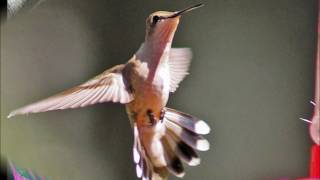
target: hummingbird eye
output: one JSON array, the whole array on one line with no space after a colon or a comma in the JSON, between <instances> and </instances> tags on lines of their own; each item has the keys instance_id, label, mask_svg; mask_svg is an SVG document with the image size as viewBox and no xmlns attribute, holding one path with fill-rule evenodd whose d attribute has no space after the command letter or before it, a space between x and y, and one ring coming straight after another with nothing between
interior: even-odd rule
<instances>
[{"instance_id":1,"label":"hummingbird eye","mask_svg":"<svg viewBox=\"0 0 320 180\"><path fill-rule=\"evenodd\" d=\"M153 16L152 20L153 24L156 24L160 19L160 17L156 15L154 16Z\"/></svg>"}]
</instances>

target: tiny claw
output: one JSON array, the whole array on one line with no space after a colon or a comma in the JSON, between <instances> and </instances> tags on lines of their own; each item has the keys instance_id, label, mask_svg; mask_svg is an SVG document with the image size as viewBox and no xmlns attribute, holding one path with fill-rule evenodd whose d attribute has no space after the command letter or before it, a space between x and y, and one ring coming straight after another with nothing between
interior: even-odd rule
<instances>
[{"instance_id":1,"label":"tiny claw","mask_svg":"<svg viewBox=\"0 0 320 180\"><path fill-rule=\"evenodd\" d=\"M153 112L151 112L153 111L149 109L148 111L147 109L147 114L149 118L151 126L152 125L153 126L155 124L156 120Z\"/></svg>"},{"instance_id":2,"label":"tiny claw","mask_svg":"<svg viewBox=\"0 0 320 180\"><path fill-rule=\"evenodd\" d=\"M165 111L166 112L163 108L160 113L160 120L162 123L165 115Z\"/></svg>"}]
</instances>

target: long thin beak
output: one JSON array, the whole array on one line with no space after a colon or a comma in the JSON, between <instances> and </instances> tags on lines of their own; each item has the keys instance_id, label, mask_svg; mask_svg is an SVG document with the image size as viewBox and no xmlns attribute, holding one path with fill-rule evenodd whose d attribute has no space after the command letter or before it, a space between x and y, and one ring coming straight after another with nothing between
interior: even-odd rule
<instances>
[{"instance_id":1,"label":"long thin beak","mask_svg":"<svg viewBox=\"0 0 320 180\"><path fill-rule=\"evenodd\" d=\"M163 18L174 18L181 15L191 11L199 8L205 5L203 3L199 3L199 4L194 5L190 7L184 9L173 13L172 15L165 17Z\"/></svg>"}]
</instances>

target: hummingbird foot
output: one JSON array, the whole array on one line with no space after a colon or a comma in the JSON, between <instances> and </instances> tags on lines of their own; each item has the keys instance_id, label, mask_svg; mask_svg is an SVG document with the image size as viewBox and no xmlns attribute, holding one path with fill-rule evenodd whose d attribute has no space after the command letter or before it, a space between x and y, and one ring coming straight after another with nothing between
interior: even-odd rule
<instances>
[{"instance_id":1,"label":"hummingbird foot","mask_svg":"<svg viewBox=\"0 0 320 180\"><path fill-rule=\"evenodd\" d=\"M152 125L153 126L154 125L156 121L154 113L153 114L152 110L148 109L150 110L147 110L147 114L149 118L151 126Z\"/></svg>"},{"instance_id":2,"label":"hummingbird foot","mask_svg":"<svg viewBox=\"0 0 320 180\"><path fill-rule=\"evenodd\" d=\"M165 115L165 111L166 113L165 109L162 109L160 113L160 118L159 118L161 122L162 124L163 122L164 117Z\"/></svg>"}]
</instances>

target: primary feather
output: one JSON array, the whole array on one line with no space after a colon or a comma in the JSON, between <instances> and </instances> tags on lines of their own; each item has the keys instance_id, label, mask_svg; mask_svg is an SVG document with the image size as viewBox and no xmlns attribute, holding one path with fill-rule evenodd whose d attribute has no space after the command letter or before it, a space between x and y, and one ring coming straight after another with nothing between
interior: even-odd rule
<instances>
[{"instance_id":1,"label":"primary feather","mask_svg":"<svg viewBox=\"0 0 320 180\"><path fill-rule=\"evenodd\" d=\"M169 56L169 60L168 65L169 63L170 83L170 92L175 92L178 87L180 82L183 80L186 75L188 75L188 71L192 57L192 52L190 48L171 48Z\"/></svg>"},{"instance_id":2,"label":"primary feather","mask_svg":"<svg viewBox=\"0 0 320 180\"><path fill-rule=\"evenodd\" d=\"M127 90L127 85L123 77L122 72L124 65L118 65L107 70L101 74L86 82L80 85L48 98L32 104L23 107L13 111L8 115L8 119L9 118L16 115L23 114L43 112L55 110L69 109L88 106L93 104L111 101L114 102L126 103L130 102L133 98L132 94Z\"/></svg>"}]
</instances>

